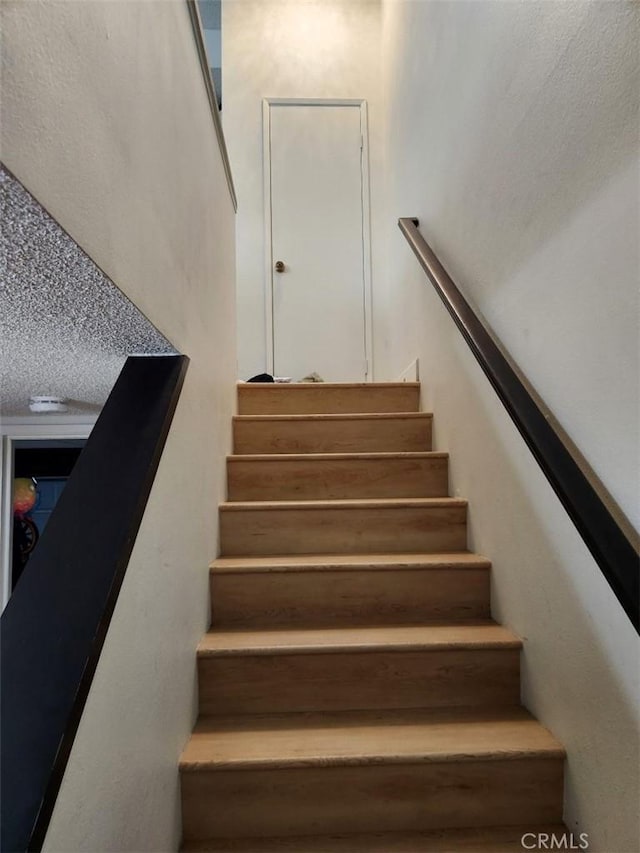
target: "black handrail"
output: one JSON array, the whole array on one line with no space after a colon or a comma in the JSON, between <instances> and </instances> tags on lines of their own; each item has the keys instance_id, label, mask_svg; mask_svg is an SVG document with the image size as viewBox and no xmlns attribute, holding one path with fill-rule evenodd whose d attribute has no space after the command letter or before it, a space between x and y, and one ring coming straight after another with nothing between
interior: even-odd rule
<instances>
[{"instance_id":1,"label":"black handrail","mask_svg":"<svg viewBox=\"0 0 640 853\"><path fill-rule=\"evenodd\" d=\"M1 626L2 851L37 851L41 849L62 778L179 397L188 363L186 356L129 357L76 464L55 509L2 615Z\"/></svg>"},{"instance_id":2,"label":"black handrail","mask_svg":"<svg viewBox=\"0 0 640 853\"><path fill-rule=\"evenodd\" d=\"M398 224L417 258L462 334L574 524L635 628L640 633L640 604L639 599L640 557L636 548L583 471L559 433L552 425L518 375L519 370L505 355L464 297L418 230L419 221L414 218L400 218Z\"/></svg>"}]
</instances>

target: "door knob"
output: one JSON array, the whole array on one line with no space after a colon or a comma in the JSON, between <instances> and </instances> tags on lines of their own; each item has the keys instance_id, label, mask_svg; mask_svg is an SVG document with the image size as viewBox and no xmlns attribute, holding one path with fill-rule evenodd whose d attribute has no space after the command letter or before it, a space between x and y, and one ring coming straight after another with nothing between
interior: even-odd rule
<instances>
[{"instance_id":1,"label":"door knob","mask_svg":"<svg viewBox=\"0 0 640 853\"><path fill-rule=\"evenodd\" d=\"M279 273L281 273L285 271L285 265L283 261L277 261L275 264L275 271Z\"/></svg>"}]
</instances>

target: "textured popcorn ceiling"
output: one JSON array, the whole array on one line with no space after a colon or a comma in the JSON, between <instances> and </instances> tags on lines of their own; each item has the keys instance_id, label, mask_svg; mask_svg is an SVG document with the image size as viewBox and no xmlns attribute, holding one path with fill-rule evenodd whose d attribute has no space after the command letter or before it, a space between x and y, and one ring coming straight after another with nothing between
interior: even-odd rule
<instances>
[{"instance_id":1,"label":"textured popcorn ceiling","mask_svg":"<svg viewBox=\"0 0 640 853\"><path fill-rule=\"evenodd\" d=\"M0 414L7 416L29 415L28 400L30 395L58 395L69 399L69 413L84 414L100 411L128 354L174 353L175 349L96 266L91 260L20 184L0 166Z\"/></svg>"}]
</instances>

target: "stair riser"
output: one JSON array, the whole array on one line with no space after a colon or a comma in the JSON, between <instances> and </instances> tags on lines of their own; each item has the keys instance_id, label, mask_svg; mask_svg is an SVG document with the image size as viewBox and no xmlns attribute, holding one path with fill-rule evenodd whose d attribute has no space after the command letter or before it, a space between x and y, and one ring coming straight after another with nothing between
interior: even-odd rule
<instances>
[{"instance_id":1,"label":"stair riser","mask_svg":"<svg viewBox=\"0 0 640 853\"><path fill-rule=\"evenodd\" d=\"M448 461L446 457L419 459L356 459L334 460L316 459L312 458L304 460L245 460L238 458L228 461L228 500L266 501L277 500L418 497L443 497L448 495Z\"/></svg>"},{"instance_id":2,"label":"stair riser","mask_svg":"<svg viewBox=\"0 0 640 853\"><path fill-rule=\"evenodd\" d=\"M211 574L211 605L214 626L254 626L286 625L293 626L330 625L398 624L425 621L458 621L489 618L489 570L482 568L472 569L445 568L422 570L412 569L334 571L323 569L315 571L263 572L251 574Z\"/></svg>"},{"instance_id":3,"label":"stair riser","mask_svg":"<svg viewBox=\"0 0 640 853\"><path fill-rule=\"evenodd\" d=\"M371 709L434 708L453 706L485 706L514 705L519 702L519 650L512 648L499 649L452 649L421 651L376 651L356 652L202 656L198 660L200 710L203 715Z\"/></svg>"},{"instance_id":4,"label":"stair riser","mask_svg":"<svg viewBox=\"0 0 640 853\"><path fill-rule=\"evenodd\" d=\"M419 386L406 384L394 387L375 386L355 387L334 387L317 385L284 387L264 385L260 387L251 384L238 386L238 414L316 414L417 412L419 408Z\"/></svg>"},{"instance_id":5,"label":"stair riser","mask_svg":"<svg viewBox=\"0 0 640 853\"><path fill-rule=\"evenodd\" d=\"M562 814L563 768L561 759L517 759L374 766L228 770L182 772L183 817L185 840L195 840L216 837L345 833L354 832L423 830L471 826L475 827L560 822Z\"/></svg>"},{"instance_id":6,"label":"stair riser","mask_svg":"<svg viewBox=\"0 0 640 853\"><path fill-rule=\"evenodd\" d=\"M221 554L237 556L316 553L421 552L427 553L459 551L466 550L466 506L435 506L431 507L317 508L261 509L220 509L220 530Z\"/></svg>"},{"instance_id":7,"label":"stair riser","mask_svg":"<svg viewBox=\"0 0 640 853\"><path fill-rule=\"evenodd\" d=\"M416 452L431 450L431 433L432 419L430 415L408 418L388 418L321 420L296 420L276 419L272 421L234 419L234 452L238 454L248 453L261 454L279 453Z\"/></svg>"}]
</instances>

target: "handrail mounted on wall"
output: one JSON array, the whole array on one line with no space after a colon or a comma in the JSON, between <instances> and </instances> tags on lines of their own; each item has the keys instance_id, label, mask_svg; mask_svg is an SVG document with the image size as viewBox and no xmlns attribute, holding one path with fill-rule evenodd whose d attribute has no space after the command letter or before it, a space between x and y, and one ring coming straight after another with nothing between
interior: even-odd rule
<instances>
[{"instance_id":1,"label":"handrail mounted on wall","mask_svg":"<svg viewBox=\"0 0 640 853\"><path fill-rule=\"evenodd\" d=\"M640 632L640 603L639 599L640 561L638 551L583 471L559 433L552 425L518 375L519 369L509 360L466 300L418 229L419 221L414 218L400 218L398 224L421 265L493 387L557 495L635 628Z\"/></svg>"}]
</instances>

